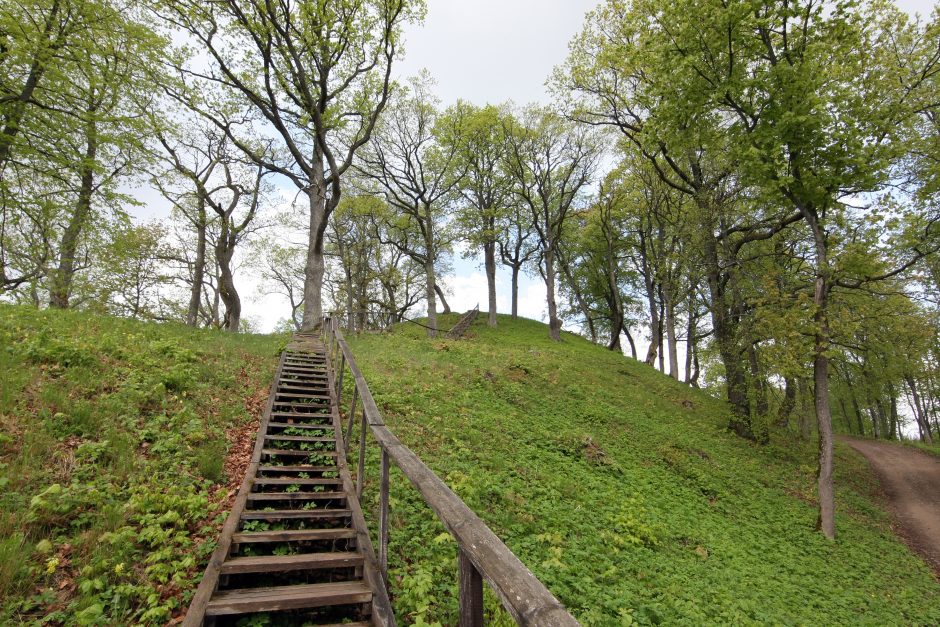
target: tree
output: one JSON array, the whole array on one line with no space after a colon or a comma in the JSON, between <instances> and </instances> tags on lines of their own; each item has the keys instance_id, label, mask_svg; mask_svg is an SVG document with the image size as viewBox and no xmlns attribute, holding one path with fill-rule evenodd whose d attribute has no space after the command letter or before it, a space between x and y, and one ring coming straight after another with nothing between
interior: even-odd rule
<instances>
[{"instance_id":1,"label":"tree","mask_svg":"<svg viewBox=\"0 0 940 627\"><path fill-rule=\"evenodd\" d=\"M169 283L161 263L164 241L164 229L157 223L137 226L122 226L110 238L100 266L95 274L95 284L100 293L96 300L105 305L111 314L138 319L164 319L161 289Z\"/></svg>"},{"instance_id":2,"label":"tree","mask_svg":"<svg viewBox=\"0 0 940 627\"><path fill-rule=\"evenodd\" d=\"M444 231L450 207L448 202L464 174L457 161L459 146L456 142L440 142L440 136L453 137L459 133L460 118L453 116L441 117L435 99L430 90L430 76L424 74L411 81L411 87L393 102L378 128L372 142L361 156L358 172L383 194L394 215L385 220L385 230L413 233L416 237L394 236L382 243L398 246L401 251L423 266L425 274L429 338L437 334L437 266L452 241L452 236Z\"/></svg>"},{"instance_id":3,"label":"tree","mask_svg":"<svg viewBox=\"0 0 940 627\"><path fill-rule=\"evenodd\" d=\"M832 435L832 419L829 390L829 366L832 335L830 314L832 290L837 286L851 288L883 280L897 273L894 269L884 272L860 260L855 268L834 262L839 240L837 233L851 220L878 221L878 199L873 199L868 215L854 210L846 198L880 190L889 181L892 164L903 154L897 133L913 116L905 99L920 86L905 79L908 68L892 67L889 31L895 26L881 18L880 12L892 13L880 5L827 5L797 2L783 6L767 3L737 29L741 39L730 41L747 70L739 69L722 79L723 108L737 120L729 129L751 159L742 160L744 178L788 205L805 221L812 246L814 326L813 368L815 405L820 442L819 491L821 532L831 538L835 536ZM725 29L714 28L716 40ZM906 261L897 271L911 264Z\"/></svg>"},{"instance_id":4,"label":"tree","mask_svg":"<svg viewBox=\"0 0 940 627\"><path fill-rule=\"evenodd\" d=\"M162 128L163 121L159 116L151 114L151 121L154 134L162 148L157 153L157 158L165 161L170 169L156 172L151 178L151 182L172 205L175 212L179 213L195 232L195 246L190 259L190 248L184 245L177 259L185 267L189 286L189 296L186 314L186 325L196 326L202 299L207 263L207 242L209 223L206 198L211 180L223 156L221 150L225 140L210 128L192 129L187 132L175 132L171 134Z\"/></svg>"},{"instance_id":5,"label":"tree","mask_svg":"<svg viewBox=\"0 0 940 627\"><path fill-rule=\"evenodd\" d=\"M166 42L155 35L143 13L121 1L55 2L5 8L0 15L0 30L4 35L0 64L5 69L0 84L0 114L3 118L0 142L0 201L3 213L0 234L0 267L4 288L15 288L27 281L35 292L46 291L53 307L68 307L75 276L85 266L85 235L99 223L121 213L127 199L117 192L119 185L135 172L143 159L138 102L149 97L153 83L151 71Z\"/></svg>"},{"instance_id":6,"label":"tree","mask_svg":"<svg viewBox=\"0 0 940 627\"><path fill-rule=\"evenodd\" d=\"M503 222L500 226L500 233L496 240L499 251L499 257L500 263L510 268L511 276L511 316L513 320L518 318L518 302L519 280L520 273L530 266L537 257L539 248L534 239L534 231L529 218L529 211L518 198L513 198L508 201L508 208L503 217Z\"/></svg>"},{"instance_id":7,"label":"tree","mask_svg":"<svg viewBox=\"0 0 940 627\"><path fill-rule=\"evenodd\" d=\"M701 250L702 279L708 290L713 336L723 368L726 393L732 412L728 427L744 438L756 439L748 396L745 352L737 326L746 307L735 288L739 266L737 258L748 243L769 238L800 217L765 204L758 213L740 202L741 190L734 176L736 166L724 127L726 118L711 105L715 79L710 74L738 67L719 51L703 50L697 39L698 17L706 7L668 3L610 0L588 15L584 29L572 43L569 58L555 73L552 82L570 117L587 125L614 127L649 162L662 182L690 198L689 221L699 239L693 245ZM689 38L678 42L676 32ZM709 8L712 13L722 11L717 7Z\"/></svg>"},{"instance_id":8,"label":"tree","mask_svg":"<svg viewBox=\"0 0 940 627\"><path fill-rule=\"evenodd\" d=\"M507 142L504 136L506 110L492 105L477 107L465 102L459 102L444 114L455 119L450 123L441 125L441 130L454 129L457 134L441 136L443 144L454 144L456 166L464 175L458 188L461 198L461 206L455 215L469 243L482 248L488 291L488 325L496 328L496 250L502 224L511 195L510 179L504 169Z\"/></svg>"},{"instance_id":9,"label":"tree","mask_svg":"<svg viewBox=\"0 0 940 627\"><path fill-rule=\"evenodd\" d=\"M571 123L546 110L530 107L522 112L519 119L508 119L506 133L508 144L506 167L513 181L513 192L529 210L532 224L538 238L540 259L539 268L546 285L550 335L553 340L560 341L561 322L556 300L557 257L566 219L594 174L601 152L598 138L591 130Z\"/></svg>"},{"instance_id":10,"label":"tree","mask_svg":"<svg viewBox=\"0 0 940 627\"><path fill-rule=\"evenodd\" d=\"M602 331L608 335L607 349L622 352L621 336L625 334L630 344L632 357L636 359L636 347L629 329L629 322L633 285L636 277L627 262L631 248L630 235L626 219L631 198L619 181L616 172L606 176L592 205L577 214L577 223L565 237L565 246L572 261L572 279L581 284L581 291L589 301L589 308L596 313L596 320Z\"/></svg>"},{"instance_id":11,"label":"tree","mask_svg":"<svg viewBox=\"0 0 940 627\"><path fill-rule=\"evenodd\" d=\"M398 54L402 25L421 18L424 8L422 0L300 0L278 3L241 0L207 3L196 0L167 0L163 13L168 22L186 32L210 60L209 69L201 71L198 59L179 69L190 89L174 96L209 119L256 164L291 181L309 202L309 222L304 291L303 330L313 329L321 320L325 237L329 216L338 205L343 191L342 178L352 164L355 155L368 141L390 95L392 64ZM259 136L279 141L277 150L268 142L257 142Z\"/></svg>"}]
</instances>

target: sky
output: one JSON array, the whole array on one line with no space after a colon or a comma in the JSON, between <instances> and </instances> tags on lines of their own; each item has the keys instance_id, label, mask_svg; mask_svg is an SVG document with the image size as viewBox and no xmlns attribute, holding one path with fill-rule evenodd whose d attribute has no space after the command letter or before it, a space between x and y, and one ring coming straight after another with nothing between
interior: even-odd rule
<instances>
[{"instance_id":1,"label":"sky","mask_svg":"<svg viewBox=\"0 0 940 627\"><path fill-rule=\"evenodd\" d=\"M397 63L395 76L402 80L426 68L437 81L436 91L445 106L461 99L480 104L512 101L520 105L536 102L547 104L551 101L544 83L554 68L566 59L569 42L581 28L585 13L600 4L598 0L476 0L472 3L449 0L428 0L427 17L422 25L411 25L406 30L404 58ZM486 308L486 281L479 260L467 260L455 255L452 273L442 281L453 311L464 311L479 303ZM260 331L268 331L289 313L286 301L276 296L260 296L257 282L247 267L236 275L236 283L242 296L244 313ZM539 277L526 277L520 285L520 315L536 319L545 319L545 289ZM166 203L151 190L141 189L135 194L148 205L137 212L141 218L163 218L167 213ZM497 279L498 311L508 313L510 306L509 273L500 267ZM928 0L900 0L897 5L910 13L930 14L935 4ZM638 350L645 353L646 343L641 340Z\"/></svg>"}]
</instances>

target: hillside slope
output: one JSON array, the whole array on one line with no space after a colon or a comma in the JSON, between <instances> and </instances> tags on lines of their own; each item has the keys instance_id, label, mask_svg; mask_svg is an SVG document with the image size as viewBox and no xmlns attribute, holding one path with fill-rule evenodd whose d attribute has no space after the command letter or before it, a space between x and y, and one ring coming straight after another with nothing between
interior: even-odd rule
<instances>
[{"instance_id":1,"label":"hillside slope","mask_svg":"<svg viewBox=\"0 0 940 627\"><path fill-rule=\"evenodd\" d=\"M284 338L226 334L77 313L0 305L0 624L125 625L135 624L164 625L187 605L212 550L235 488L240 482Z\"/></svg>"},{"instance_id":2,"label":"hillside slope","mask_svg":"<svg viewBox=\"0 0 940 627\"><path fill-rule=\"evenodd\" d=\"M728 434L723 404L635 362L566 333L562 344L550 343L544 324L501 317L496 331L477 321L464 341L427 340L421 328L404 324L391 333L362 335L349 340L388 425L475 509L584 624L940 624L940 587L925 564L893 536L874 476L863 460L839 443L837 453L838 540L830 543L814 530L814 445L793 443L776 433L771 446L757 446ZM398 612L404 622L456 622L454 546L412 489L393 473L391 574ZM375 484L366 489L363 506L375 509ZM503 622L491 597L487 607L497 622ZM376 478L374 450L370 477Z\"/></svg>"}]
</instances>

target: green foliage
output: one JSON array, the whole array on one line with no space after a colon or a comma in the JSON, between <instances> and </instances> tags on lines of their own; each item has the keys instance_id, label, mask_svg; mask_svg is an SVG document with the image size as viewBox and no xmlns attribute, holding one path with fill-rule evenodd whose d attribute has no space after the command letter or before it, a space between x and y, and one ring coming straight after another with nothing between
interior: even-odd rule
<instances>
[{"instance_id":1,"label":"green foliage","mask_svg":"<svg viewBox=\"0 0 940 627\"><path fill-rule=\"evenodd\" d=\"M0 426L0 560L0 624L47 622L66 625L165 624L185 606L212 550L223 519L216 514L227 489L215 485L223 479L227 431L245 423L244 394L267 389L274 369L274 348L281 338L238 336L171 325L158 326L102 316L1 305L0 310L0 400Z\"/></svg>"},{"instance_id":2,"label":"green foliage","mask_svg":"<svg viewBox=\"0 0 940 627\"><path fill-rule=\"evenodd\" d=\"M406 324L385 335L365 334L349 340L387 423L494 531L585 625L714 624L855 624L861 615L865 624L932 624L940 620L940 588L927 567L892 534L887 514L871 494L876 481L864 460L837 446L838 538L834 544L815 532L815 445L772 431L770 445L758 446L728 434L725 404L632 361L565 332L561 345L548 341L543 324L500 316L498 331L476 322L468 339L457 341L426 340L420 328ZM455 544L411 485L392 467L390 580L401 624L457 622ZM375 523L377 516L378 454L371 449L362 506ZM509 620L493 599L486 604L488 621Z\"/></svg>"}]
</instances>

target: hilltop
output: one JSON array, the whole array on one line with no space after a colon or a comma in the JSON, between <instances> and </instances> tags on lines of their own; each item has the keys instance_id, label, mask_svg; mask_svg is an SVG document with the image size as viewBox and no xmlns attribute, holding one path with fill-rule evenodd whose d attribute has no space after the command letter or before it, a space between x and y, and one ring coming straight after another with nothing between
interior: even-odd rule
<instances>
[{"instance_id":1,"label":"hilltop","mask_svg":"<svg viewBox=\"0 0 940 627\"><path fill-rule=\"evenodd\" d=\"M814 531L814 445L774 432L770 446L759 446L729 435L723 402L568 333L561 344L549 342L545 324L501 317L495 331L478 320L463 340L426 339L423 328L405 324L385 333L358 335L349 341L387 422L494 530L585 625L751 623L816 624L935 624L940 622L940 587L924 563L893 535L878 485L865 461L842 444L837 447L838 540L831 544ZM166 624L186 604L206 562L241 472L246 443L250 445L284 337L237 335L90 315L1 305L0 322L0 623L13 624L43 618L59 624ZM392 471L391 586L401 624L455 623L455 546L412 487ZM364 509L376 511L377 456L372 446ZM487 599L490 624L509 624L490 594Z\"/></svg>"},{"instance_id":2,"label":"hilltop","mask_svg":"<svg viewBox=\"0 0 940 627\"><path fill-rule=\"evenodd\" d=\"M838 539L833 544L815 532L815 444L798 442L793 434L774 433L770 446L756 445L728 433L724 403L637 362L566 333L561 344L551 343L543 323L500 316L498 329L489 329L480 318L463 341L427 339L422 328L401 324L391 333L361 335L349 341L388 425L470 505L584 624L935 624L940 622L940 587L927 566L893 535L880 489L865 460L840 443L837 448ZM455 615L452 545L437 534L433 520L410 487L399 486L394 494L391 573L399 611L411 617L450 623ZM444 329L457 318L442 320Z\"/></svg>"}]
</instances>

